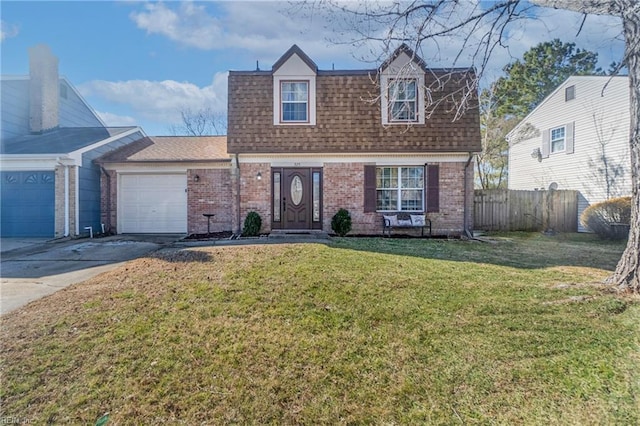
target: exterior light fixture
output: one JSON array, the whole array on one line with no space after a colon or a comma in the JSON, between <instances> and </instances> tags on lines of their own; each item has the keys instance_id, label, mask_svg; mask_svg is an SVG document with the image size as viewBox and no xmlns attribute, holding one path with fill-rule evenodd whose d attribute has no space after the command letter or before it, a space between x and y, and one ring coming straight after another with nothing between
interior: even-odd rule
<instances>
[{"instance_id":1,"label":"exterior light fixture","mask_svg":"<svg viewBox=\"0 0 640 426\"><path fill-rule=\"evenodd\" d=\"M258 172L256 175L256 179L259 180L263 179L262 178L261 172Z\"/></svg>"},{"instance_id":2,"label":"exterior light fixture","mask_svg":"<svg viewBox=\"0 0 640 426\"><path fill-rule=\"evenodd\" d=\"M197 173L194 177L194 181L197 182L201 181L200 180L199 174L198 176Z\"/></svg>"},{"instance_id":3,"label":"exterior light fixture","mask_svg":"<svg viewBox=\"0 0 640 426\"><path fill-rule=\"evenodd\" d=\"M541 148L536 148L532 151L531 156L531 157L538 160L538 162L541 162L542 160L542 153L540 149Z\"/></svg>"}]
</instances>

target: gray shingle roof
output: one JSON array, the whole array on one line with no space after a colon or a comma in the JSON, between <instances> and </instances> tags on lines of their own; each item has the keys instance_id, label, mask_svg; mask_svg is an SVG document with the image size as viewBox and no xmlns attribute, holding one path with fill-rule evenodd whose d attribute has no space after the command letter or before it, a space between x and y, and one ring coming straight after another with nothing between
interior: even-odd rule
<instances>
[{"instance_id":1,"label":"gray shingle roof","mask_svg":"<svg viewBox=\"0 0 640 426\"><path fill-rule=\"evenodd\" d=\"M6 140L0 141L0 154L66 154L91 145L114 136L119 135L136 127L85 127L83 128L58 128L39 134L26 135Z\"/></svg>"}]
</instances>

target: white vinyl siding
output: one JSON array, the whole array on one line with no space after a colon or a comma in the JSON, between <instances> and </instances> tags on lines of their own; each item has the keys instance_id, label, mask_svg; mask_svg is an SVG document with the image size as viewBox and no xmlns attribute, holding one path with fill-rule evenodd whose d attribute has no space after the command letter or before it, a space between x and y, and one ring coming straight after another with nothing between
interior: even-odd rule
<instances>
[{"instance_id":1,"label":"white vinyl siding","mask_svg":"<svg viewBox=\"0 0 640 426\"><path fill-rule=\"evenodd\" d=\"M601 170L603 149L610 165L620 165L624 171L610 192L611 196L631 195L631 183L629 152L629 83L627 77L603 77L582 76L569 78L520 124L528 123L534 131L521 138L512 138L510 142L508 188L517 190L547 189L552 182L556 182L559 189L578 190L587 202L580 204L580 214L586 205L605 200L607 196L606 184ZM552 152L552 130L564 127L564 151ZM569 102L565 102L565 88L574 85L575 98ZM532 157L532 152L539 148L542 153L542 162ZM518 127L514 130L517 136Z\"/></svg>"}]
</instances>

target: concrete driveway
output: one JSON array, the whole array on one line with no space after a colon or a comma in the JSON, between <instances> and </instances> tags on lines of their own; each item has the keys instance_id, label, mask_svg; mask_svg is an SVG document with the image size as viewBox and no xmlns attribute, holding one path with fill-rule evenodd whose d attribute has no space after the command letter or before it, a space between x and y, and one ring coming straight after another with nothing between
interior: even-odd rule
<instances>
[{"instance_id":1,"label":"concrete driveway","mask_svg":"<svg viewBox=\"0 0 640 426\"><path fill-rule=\"evenodd\" d=\"M53 293L72 284L86 280L96 275L114 268L123 262L144 256L151 252L172 244L183 237L183 235L120 235L102 238L59 241L47 241L40 239L0 239L0 315L4 314L27 304L32 301Z\"/></svg>"}]
</instances>

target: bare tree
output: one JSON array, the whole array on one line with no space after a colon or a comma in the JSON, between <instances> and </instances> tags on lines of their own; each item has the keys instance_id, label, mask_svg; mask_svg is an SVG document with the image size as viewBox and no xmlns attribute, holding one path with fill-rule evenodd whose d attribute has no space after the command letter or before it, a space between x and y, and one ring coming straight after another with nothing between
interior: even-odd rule
<instances>
[{"instance_id":1,"label":"bare tree","mask_svg":"<svg viewBox=\"0 0 640 426\"><path fill-rule=\"evenodd\" d=\"M497 105L492 88L482 92L480 96L480 113L481 135L482 151L476 155L476 187L484 189L506 188L508 173L508 143L505 138L507 133L518 123L515 117L509 117L497 114Z\"/></svg>"},{"instance_id":2,"label":"bare tree","mask_svg":"<svg viewBox=\"0 0 640 426\"><path fill-rule=\"evenodd\" d=\"M361 45L367 42L379 42L386 57L399 43L406 43L417 53L424 58L423 49L437 50L449 45L448 40L463 37L462 45L451 62L453 67L463 61L476 68L476 83L462 88L457 99L456 109L461 114L477 91L479 80L490 61L492 54L497 47L507 45L508 41L505 36L508 27L519 20L531 18L531 8L538 6L568 10L583 14L586 19L590 14L615 16L621 19L625 45L625 55L621 62L629 71L631 95L631 120L630 143L632 186L632 212L631 229L627 245L615 272L607 281L619 289L640 293L640 199L638 174L640 170L640 124L638 120L640 105L640 3L636 0L529 0L500 0L493 2L481 2L441 0L372 3L365 1L356 3L337 0L317 0L304 3L312 12L321 10L328 14L330 10L339 12L340 16L347 16L342 21L346 31L335 31L342 37L346 34L356 34L346 42Z\"/></svg>"},{"instance_id":3,"label":"bare tree","mask_svg":"<svg viewBox=\"0 0 640 426\"><path fill-rule=\"evenodd\" d=\"M180 111L182 122L178 124L169 125L169 131L174 135L204 136L205 135L225 135L227 130L226 118L224 114L215 112L209 107L194 111L190 108L185 108Z\"/></svg>"},{"instance_id":4,"label":"bare tree","mask_svg":"<svg viewBox=\"0 0 640 426\"><path fill-rule=\"evenodd\" d=\"M631 116L630 139L631 176L632 190L631 225L627 245L613 275L609 277L607 281L621 290L626 290L640 294L640 195L639 188L640 182L638 174L640 170L640 26L640 3L636 0L531 0L541 6L571 10L586 15L591 14L615 16L621 18L625 43L625 52L622 62L629 71Z\"/></svg>"}]
</instances>

